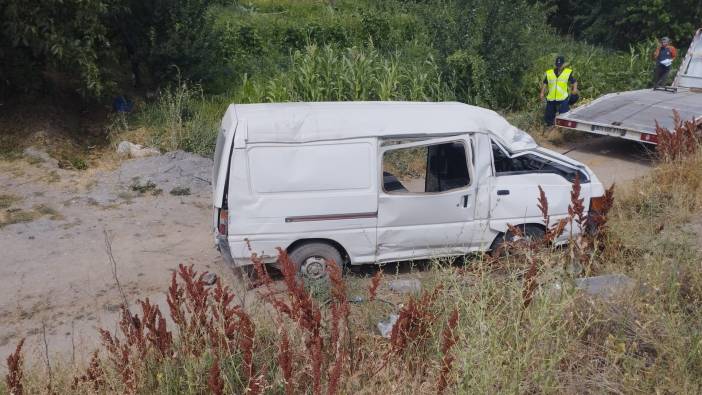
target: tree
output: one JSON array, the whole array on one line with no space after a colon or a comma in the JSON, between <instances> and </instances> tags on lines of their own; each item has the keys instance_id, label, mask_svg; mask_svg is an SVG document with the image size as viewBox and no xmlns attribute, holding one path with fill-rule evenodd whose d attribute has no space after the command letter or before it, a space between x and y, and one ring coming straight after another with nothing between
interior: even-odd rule
<instances>
[{"instance_id":1,"label":"tree","mask_svg":"<svg viewBox=\"0 0 702 395\"><path fill-rule=\"evenodd\" d=\"M105 91L104 65L114 58L109 37L109 28L104 24L104 20L114 8L116 0L4 0L0 5L0 75L2 79L0 87L4 93L31 90L44 86L49 76L53 75L55 79L79 79L78 89L85 96L91 95L98 96Z\"/></svg>"},{"instance_id":2,"label":"tree","mask_svg":"<svg viewBox=\"0 0 702 395\"><path fill-rule=\"evenodd\" d=\"M158 84L172 77L176 69L179 76L187 79L206 80L219 71L217 67L222 65L222 56L218 53L220 46L212 28L210 7L230 3L234 0L3 0L0 8L0 95L37 90L46 90L47 86L58 82L76 89L86 98L98 98L117 85L120 75L126 74L124 65L128 64L136 86L142 85L144 73L152 84Z\"/></svg>"},{"instance_id":3,"label":"tree","mask_svg":"<svg viewBox=\"0 0 702 395\"><path fill-rule=\"evenodd\" d=\"M232 0L127 0L125 9L114 21L114 27L129 59L136 86L142 85L142 71L144 67L155 84L170 79L177 73L181 77L191 80L207 80L220 71L223 58L220 53L221 45L212 27L210 12L212 6L232 3Z\"/></svg>"}]
</instances>

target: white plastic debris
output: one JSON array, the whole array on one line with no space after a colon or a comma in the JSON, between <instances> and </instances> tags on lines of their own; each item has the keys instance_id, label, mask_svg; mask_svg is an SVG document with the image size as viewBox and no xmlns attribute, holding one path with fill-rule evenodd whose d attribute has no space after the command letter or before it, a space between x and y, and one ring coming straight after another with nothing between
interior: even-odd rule
<instances>
[{"instance_id":1,"label":"white plastic debris","mask_svg":"<svg viewBox=\"0 0 702 395\"><path fill-rule=\"evenodd\" d=\"M388 286L391 290L395 292L404 294L409 293L419 293L421 290L421 282L417 279L397 279L389 282Z\"/></svg>"},{"instance_id":2,"label":"white plastic debris","mask_svg":"<svg viewBox=\"0 0 702 395\"><path fill-rule=\"evenodd\" d=\"M122 157L129 158L142 158L144 157L160 155L160 151L154 148L145 147L141 145L132 143L128 141L123 141L118 144L117 150L117 154Z\"/></svg>"},{"instance_id":3,"label":"white plastic debris","mask_svg":"<svg viewBox=\"0 0 702 395\"><path fill-rule=\"evenodd\" d=\"M387 320L378 322L377 327L381 335L385 338L390 338L391 333L393 328L399 317L399 315L395 314L390 314Z\"/></svg>"}]
</instances>

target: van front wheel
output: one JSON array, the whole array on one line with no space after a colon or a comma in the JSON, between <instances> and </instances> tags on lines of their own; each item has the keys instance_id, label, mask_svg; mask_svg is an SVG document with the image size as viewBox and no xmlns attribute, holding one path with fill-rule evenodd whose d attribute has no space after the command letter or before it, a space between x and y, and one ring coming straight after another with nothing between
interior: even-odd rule
<instances>
[{"instance_id":1,"label":"van front wheel","mask_svg":"<svg viewBox=\"0 0 702 395\"><path fill-rule=\"evenodd\" d=\"M494 240L490 249L491 252L494 257L500 257L508 255L514 255L523 252L524 246L519 246L520 242L529 242L543 239L545 233L543 228L537 225L529 224L523 224L516 227L520 229L523 236L519 237L514 234L510 231L500 235Z\"/></svg>"},{"instance_id":2,"label":"van front wheel","mask_svg":"<svg viewBox=\"0 0 702 395\"><path fill-rule=\"evenodd\" d=\"M307 243L295 248L289 255L289 257L296 267L301 276L309 280L322 280L328 278L328 273L326 267L326 263L335 264L341 269L343 269L343 261L340 252L334 247L328 244L322 243Z\"/></svg>"}]
</instances>

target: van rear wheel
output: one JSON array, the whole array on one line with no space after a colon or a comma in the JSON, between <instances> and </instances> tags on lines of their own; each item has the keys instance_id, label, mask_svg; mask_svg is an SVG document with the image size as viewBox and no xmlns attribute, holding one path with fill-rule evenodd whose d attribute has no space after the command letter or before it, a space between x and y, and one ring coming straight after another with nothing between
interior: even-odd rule
<instances>
[{"instance_id":1,"label":"van rear wheel","mask_svg":"<svg viewBox=\"0 0 702 395\"><path fill-rule=\"evenodd\" d=\"M339 251L333 246L323 243L313 242L301 245L293 250L289 255L289 257L296 267L301 276L308 280L324 280L329 276L326 268L326 263L335 264L341 269L343 269L343 259Z\"/></svg>"}]
</instances>

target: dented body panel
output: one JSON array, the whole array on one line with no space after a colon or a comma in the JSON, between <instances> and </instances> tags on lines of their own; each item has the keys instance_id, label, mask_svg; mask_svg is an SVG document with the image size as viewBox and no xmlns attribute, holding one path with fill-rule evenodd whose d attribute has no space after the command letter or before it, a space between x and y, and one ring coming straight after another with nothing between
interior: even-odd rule
<instances>
[{"instance_id":1,"label":"dented body panel","mask_svg":"<svg viewBox=\"0 0 702 395\"><path fill-rule=\"evenodd\" d=\"M447 133L451 120L443 119L440 131L431 130L431 119L423 119L426 130L421 134L400 135L393 114L377 120L377 129L367 119L357 126L371 128L343 138L311 138L310 133L284 134L278 142L270 132L263 138L254 139L252 123L261 125L261 121L242 117L236 106L230 106L221 128L216 149L213 192L214 224L216 240L226 262L237 266L250 264L250 256L255 253L269 263L275 262L278 248L289 250L299 243L311 240L328 242L338 248L350 265L457 255L488 250L497 236L506 231L509 224L543 223L536 205L540 184L546 193L555 220L567 214L572 174L582 174L582 196L587 204L591 197L603 194L603 188L592 172L580 163L530 143L528 138L510 129L511 137L488 130L469 130L477 124L504 126L501 122L486 122L476 119L463 130ZM495 148L500 148L501 161L520 163L519 174L508 174L495 166ZM530 171L525 156L553 170ZM315 112L297 116L307 125L318 123ZM391 137L372 130L393 130ZM446 111L438 111L436 116L446 116ZM468 106L473 115L481 113ZM432 112L425 109L424 115L431 117ZM451 111L455 111L456 103L451 103ZM416 102L409 109L418 109Z\"/></svg>"}]
</instances>

